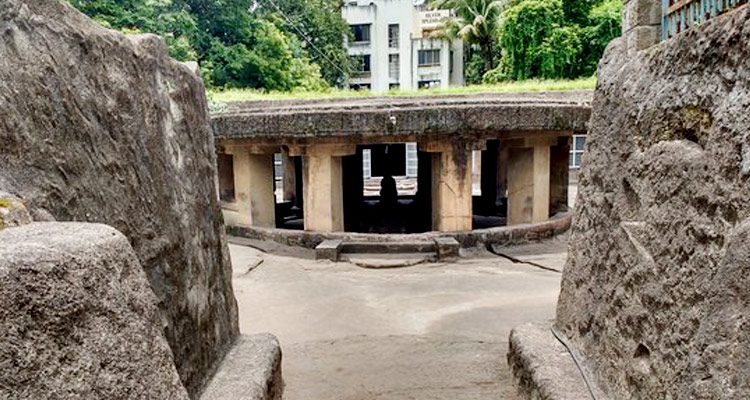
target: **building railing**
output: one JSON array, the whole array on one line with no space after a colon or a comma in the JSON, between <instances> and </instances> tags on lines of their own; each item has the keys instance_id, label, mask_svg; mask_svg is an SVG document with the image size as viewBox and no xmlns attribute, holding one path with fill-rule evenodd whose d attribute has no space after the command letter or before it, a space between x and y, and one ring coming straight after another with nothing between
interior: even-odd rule
<instances>
[{"instance_id":1,"label":"building railing","mask_svg":"<svg viewBox=\"0 0 750 400\"><path fill-rule=\"evenodd\" d=\"M665 40L673 37L678 34L741 5L747 3L747 0L662 0L662 39Z\"/></svg>"}]
</instances>

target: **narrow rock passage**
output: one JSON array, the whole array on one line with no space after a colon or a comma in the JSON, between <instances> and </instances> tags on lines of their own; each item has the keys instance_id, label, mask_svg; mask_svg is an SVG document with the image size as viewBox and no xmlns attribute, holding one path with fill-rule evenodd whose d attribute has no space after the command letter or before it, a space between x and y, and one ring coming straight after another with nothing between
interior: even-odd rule
<instances>
[{"instance_id":1,"label":"narrow rock passage","mask_svg":"<svg viewBox=\"0 0 750 400\"><path fill-rule=\"evenodd\" d=\"M517 263L483 252L451 264L423 264L403 269L369 270L347 263L331 263L264 253L250 247L231 244L235 292L239 303L241 331L245 333L270 332L278 336L283 350L283 372L286 383L285 400L501 399L516 400L506 360L510 328L526 322L543 322L553 319L560 281L560 274ZM515 258L527 258L562 271L566 255L566 243L560 239L511 250Z\"/></svg>"}]
</instances>

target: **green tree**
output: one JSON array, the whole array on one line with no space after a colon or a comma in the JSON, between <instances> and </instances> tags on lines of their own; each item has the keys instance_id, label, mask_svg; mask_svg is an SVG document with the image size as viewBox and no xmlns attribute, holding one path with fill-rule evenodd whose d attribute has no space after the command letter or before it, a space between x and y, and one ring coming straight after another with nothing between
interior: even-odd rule
<instances>
[{"instance_id":1,"label":"green tree","mask_svg":"<svg viewBox=\"0 0 750 400\"><path fill-rule=\"evenodd\" d=\"M506 10L501 17L500 40L503 58L501 67L485 75L484 80L543 78L574 78L593 75L607 44L614 38L620 35L622 2L617 0L521 0Z\"/></svg>"},{"instance_id":2,"label":"green tree","mask_svg":"<svg viewBox=\"0 0 750 400\"><path fill-rule=\"evenodd\" d=\"M579 67L579 61L583 48L582 31L579 25L572 25L560 27L553 30L549 36L544 39L538 51L540 66L539 76L545 79L554 79L571 78L575 76Z\"/></svg>"},{"instance_id":3,"label":"green tree","mask_svg":"<svg viewBox=\"0 0 750 400\"><path fill-rule=\"evenodd\" d=\"M500 40L503 53L503 68L510 78L520 80L541 76L541 57L543 53L542 47L546 38L552 36L553 32L563 24L564 18L561 0L524 0L506 10L503 14Z\"/></svg>"},{"instance_id":4,"label":"green tree","mask_svg":"<svg viewBox=\"0 0 750 400\"><path fill-rule=\"evenodd\" d=\"M620 36L622 28L622 0L604 0L589 11L587 25L584 30L585 37L583 51L581 57L581 75L593 75L596 71L597 65L610 41Z\"/></svg>"},{"instance_id":5,"label":"green tree","mask_svg":"<svg viewBox=\"0 0 750 400\"><path fill-rule=\"evenodd\" d=\"M72 5L92 18L101 25L109 28L118 29L128 33L140 33L147 32L159 34L164 37L171 56L182 61L197 59L197 54L190 44L190 38L197 33L197 24L193 16L184 8L170 0L71 0Z\"/></svg>"},{"instance_id":6,"label":"green tree","mask_svg":"<svg viewBox=\"0 0 750 400\"><path fill-rule=\"evenodd\" d=\"M454 15L446 21L441 29L441 34L450 39L459 38L470 44L478 47L484 62L485 71L491 70L495 67L497 54L496 41L496 35L500 14L504 7L509 4L511 0L433 0L429 3L433 9L453 9Z\"/></svg>"},{"instance_id":7,"label":"green tree","mask_svg":"<svg viewBox=\"0 0 750 400\"><path fill-rule=\"evenodd\" d=\"M313 62L322 67L324 79L332 86L339 86L343 84L347 75L352 71L346 45L345 38L351 39L351 32L348 24L341 14L341 0L259 0L258 12L266 18L276 18L284 31L297 37Z\"/></svg>"},{"instance_id":8,"label":"green tree","mask_svg":"<svg viewBox=\"0 0 750 400\"><path fill-rule=\"evenodd\" d=\"M563 0L562 5L563 11L566 21L577 24L582 25L586 24L590 11L595 5L601 2L601 0Z\"/></svg>"},{"instance_id":9,"label":"green tree","mask_svg":"<svg viewBox=\"0 0 750 400\"><path fill-rule=\"evenodd\" d=\"M104 26L129 33L148 32L160 34L165 38L172 56L180 60L199 60L207 86L232 87L250 87L271 90L320 89L326 86L319 67L313 64L297 37L284 32L277 20L256 15L251 10L249 0L70 0L73 5Z\"/></svg>"}]
</instances>

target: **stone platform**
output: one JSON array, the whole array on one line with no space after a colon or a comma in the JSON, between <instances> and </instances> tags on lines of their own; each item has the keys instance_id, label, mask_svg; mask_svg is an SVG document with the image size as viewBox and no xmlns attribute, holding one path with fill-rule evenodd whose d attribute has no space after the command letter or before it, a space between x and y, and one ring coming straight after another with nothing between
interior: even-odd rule
<instances>
[{"instance_id":1,"label":"stone platform","mask_svg":"<svg viewBox=\"0 0 750 400\"><path fill-rule=\"evenodd\" d=\"M284 384L282 379L281 366L282 353L277 339L272 335L268 334L242 335L223 361L219 369L200 398L202 400L282 400Z\"/></svg>"},{"instance_id":2,"label":"stone platform","mask_svg":"<svg viewBox=\"0 0 750 400\"><path fill-rule=\"evenodd\" d=\"M511 330L509 350L507 358L519 396L525 400L586 400L593 399L579 370L569 352L552 333L549 326L537 324L526 324Z\"/></svg>"},{"instance_id":3,"label":"stone platform","mask_svg":"<svg viewBox=\"0 0 750 400\"><path fill-rule=\"evenodd\" d=\"M416 234L376 234L341 232L314 232L246 226L227 226L227 233L235 236L259 240L276 242L283 245L313 249L327 240L379 243L396 243L420 241L431 242L441 238L454 238L464 248L486 245L511 246L532 242L537 240L550 238L567 232L571 225L573 213L567 212L556 215L549 220L543 222L451 233L439 232L431 232Z\"/></svg>"}]
</instances>

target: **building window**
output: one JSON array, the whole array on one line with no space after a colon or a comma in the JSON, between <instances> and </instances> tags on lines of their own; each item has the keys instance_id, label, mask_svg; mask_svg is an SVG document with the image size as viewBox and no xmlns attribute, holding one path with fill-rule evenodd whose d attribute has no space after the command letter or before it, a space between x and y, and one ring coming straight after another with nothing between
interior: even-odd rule
<instances>
[{"instance_id":1,"label":"building window","mask_svg":"<svg viewBox=\"0 0 750 400\"><path fill-rule=\"evenodd\" d=\"M276 153L273 155L274 169L274 191L277 204L278 203L283 202L284 187L283 183L284 179L284 171L282 157L281 153Z\"/></svg>"},{"instance_id":2,"label":"building window","mask_svg":"<svg viewBox=\"0 0 750 400\"><path fill-rule=\"evenodd\" d=\"M397 54L390 54L389 57L389 78L393 81L399 81L400 71L400 56Z\"/></svg>"},{"instance_id":3,"label":"building window","mask_svg":"<svg viewBox=\"0 0 750 400\"><path fill-rule=\"evenodd\" d=\"M350 56L352 61L352 66L355 76L360 77L366 77L370 75L371 71L371 55L356 55L354 56Z\"/></svg>"},{"instance_id":4,"label":"building window","mask_svg":"<svg viewBox=\"0 0 750 400\"><path fill-rule=\"evenodd\" d=\"M418 55L418 64L420 67L429 66L440 66L440 49L429 49L427 50L419 50Z\"/></svg>"},{"instance_id":5,"label":"building window","mask_svg":"<svg viewBox=\"0 0 750 400\"><path fill-rule=\"evenodd\" d=\"M577 169L581 167L581 163L585 145L586 141L586 135L574 135L573 138L573 142L571 147L570 154L569 165L571 169Z\"/></svg>"},{"instance_id":6,"label":"building window","mask_svg":"<svg viewBox=\"0 0 750 400\"><path fill-rule=\"evenodd\" d=\"M406 143L406 176L410 178L417 177L418 173L418 160L417 143Z\"/></svg>"},{"instance_id":7,"label":"building window","mask_svg":"<svg viewBox=\"0 0 750 400\"><path fill-rule=\"evenodd\" d=\"M356 25L351 25L352 32L354 37L354 43L365 43L370 42L371 38L370 33L371 24L358 24Z\"/></svg>"},{"instance_id":8,"label":"building window","mask_svg":"<svg viewBox=\"0 0 750 400\"><path fill-rule=\"evenodd\" d=\"M395 49L399 48L399 25L397 24L391 24L388 28L388 38L389 48Z\"/></svg>"},{"instance_id":9,"label":"building window","mask_svg":"<svg viewBox=\"0 0 750 400\"><path fill-rule=\"evenodd\" d=\"M438 80L421 80L419 81L418 82L418 89L427 89L436 88L440 87L442 81Z\"/></svg>"},{"instance_id":10,"label":"building window","mask_svg":"<svg viewBox=\"0 0 750 400\"><path fill-rule=\"evenodd\" d=\"M368 179L372 177L371 160L371 150L369 149L363 149L363 178Z\"/></svg>"}]
</instances>

